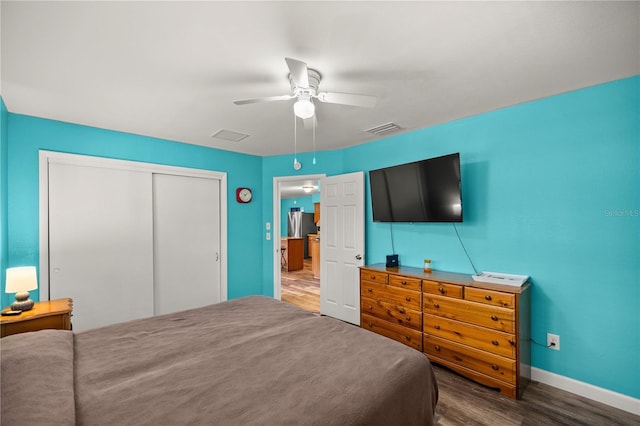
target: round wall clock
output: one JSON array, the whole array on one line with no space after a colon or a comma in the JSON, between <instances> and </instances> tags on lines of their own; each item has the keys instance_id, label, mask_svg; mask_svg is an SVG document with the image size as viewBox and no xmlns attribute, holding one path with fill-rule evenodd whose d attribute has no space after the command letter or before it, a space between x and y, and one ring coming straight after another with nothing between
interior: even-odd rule
<instances>
[{"instance_id":1,"label":"round wall clock","mask_svg":"<svg viewBox=\"0 0 640 426\"><path fill-rule=\"evenodd\" d=\"M252 199L252 193L251 189L247 188L240 187L236 189L236 198L237 202L242 203L249 203Z\"/></svg>"}]
</instances>

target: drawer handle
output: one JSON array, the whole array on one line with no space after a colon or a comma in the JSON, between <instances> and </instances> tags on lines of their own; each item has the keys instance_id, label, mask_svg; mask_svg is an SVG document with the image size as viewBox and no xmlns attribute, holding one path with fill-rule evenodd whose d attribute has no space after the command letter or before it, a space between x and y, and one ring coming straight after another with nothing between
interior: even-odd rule
<instances>
[{"instance_id":1,"label":"drawer handle","mask_svg":"<svg viewBox=\"0 0 640 426\"><path fill-rule=\"evenodd\" d=\"M372 288L368 288L367 291L370 293L373 291Z\"/></svg>"},{"instance_id":2,"label":"drawer handle","mask_svg":"<svg viewBox=\"0 0 640 426\"><path fill-rule=\"evenodd\" d=\"M376 279L376 276L375 275L371 275L371 279L374 280Z\"/></svg>"},{"instance_id":3,"label":"drawer handle","mask_svg":"<svg viewBox=\"0 0 640 426\"><path fill-rule=\"evenodd\" d=\"M435 325L434 327L436 330L440 330L440 326L439 325Z\"/></svg>"},{"instance_id":4,"label":"drawer handle","mask_svg":"<svg viewBox=\"0 0 640 426\"><path fill-rule=\"evenodd\" d=\"M407 282L406 281L402 281L401 284L403 285L407 285Z\"/></svg>"},{"instance_id":5,"label":"drawer handle","mask_svg":"<svg viewBox=\"0 0 640 426\"><path fill-rule=\"evenodd\" d=\"M399 313L403 314L407 313L406 312L404 308L400 308L399 311Z\"/></svg>"},{"instance_id":6,"label":"drawer handle","mask_svg":"<svg viewBox=\"0 0 640 426\"><path fill-rule=\"evenodd\" d=\"M373 328L373 324L370 322L369 321L368 326L371 328Z\"/></svg>"},{"instance_id":7,"label":"drawer handle","mask_svg":"<svg viewBox=\"0 0 640 426\"><path fill-rule=\"evenodd\" d=\"M438 290L440 293L444 295L445 293L446 295L446 291L443 287L439 287Z\"/></svg>"},{"instance_id":8,"label":"drawer handle","mask_svg":"<svg viewBox=\"0 0 640 426\"><path fill-rule=\"evenodd\" d=\"M405 320L408 322L411 322L411 317L407 316L406 318L405 316Z\"/></svg>"},{"instance_id":9,"label":"drawer handle","mask_svg":"<svg viewBox=\"0 0 640 426\"><path fill-rule=\"evenodd\" d=\"M434 308L438 309L440 307L439 304L435 303L433 304Z\"/></svg>"},{"instance_id":10,"label":"drawer handle","mask_svg":"<svg viewBox=\"0 0 640 426\"><path fill-rule=\"evenodd\" d=\"M493 321L498 321L498 317L496 315L492 315L491 318Z\"/></svg>"},{"instance_id":11,"label":"drawer handle","mask_svg":"<svg viewBox=\"0 0 640 426\"><path fill-rule=\"evenodd\" d=\"M453 357L456 361L461 362L464 360L458 356L455 356Z\"/></svg>"},{"instance_id":12,"label":"drawer handle","mask_svg":"<svg viewBox=\"0 0 640 426\"><path fill-rule=\"evenodd\" d=\"M407 302L411 302L411 297L405 297L405 299Z\"/></svg>"},{"instance_id":13,"label":"drawer handle","mask_svg":"<svg viewBox=\"0 0 640 426\"><path fill-rule=\"evenodd\" d=\"M374 309L373 306L370 305L369 308L369 310L373 310Z\"/></svg>"},{"instance_id":14,"label":"drawer handle","mask_svg":"<svg viewBox=\"0 0 640 426\"><path fill-rule=\"evenodd\" d=\"M492 364L491 367L493 370L498 371L499 367L495 364Z\"/></svg>"},{"instance_id":15,"label":"drawer handle","mask_svg":"<svg viewBox=\"0 0 640 426\"><path fill-rule=\"evenodd\" d=\"M405 336L405 337L407 341L411 341L411 337L409 336Z\"/></svg>"},{"instance_id":16,"label":"drawer handle","mask_svg":"<svg viewBox=\"0 0 640 426\"><path fill-rule=\"evenodd\" d=\"M492 341L491 343L496 346L500 345L498 344L500 343L496 340L492 340Z\"/></svg>"},{"instance_id":17,"label":"drawer handle","mask_svg":"<svg viewBox=\"0 0 640 426\"><path fill-rule=\"evenodd\" d=\"M440 351L440 347L439 345L435 345L434 348L436 351Z\"/></svg>"},{"instance_id":18,"label":"drawer handle","mask_svg":"<svg viewBox=\"0 0 640 426\"><path fill-rule=\"evenodd\" d=\"M490 301L492 300L492 297L489 295L485 295L485 300Z\"/></svg>"}]
</instances>

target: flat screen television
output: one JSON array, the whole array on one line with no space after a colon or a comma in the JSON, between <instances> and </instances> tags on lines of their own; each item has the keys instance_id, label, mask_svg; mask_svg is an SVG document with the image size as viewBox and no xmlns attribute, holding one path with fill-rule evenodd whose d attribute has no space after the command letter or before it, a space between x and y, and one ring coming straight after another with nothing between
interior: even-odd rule
<instances>
[{"instance_id":1,"label":"flat screen television","mask_svg":"<svg viewBox=\"0 0 640 426\"><path fill-rule=\"evenodd\" d=\"M463 218L462 210L461 179L459 153L447 155L370 171L369 172L373 218L374 222L462 222Z\"/></svg>"}]
</instances>

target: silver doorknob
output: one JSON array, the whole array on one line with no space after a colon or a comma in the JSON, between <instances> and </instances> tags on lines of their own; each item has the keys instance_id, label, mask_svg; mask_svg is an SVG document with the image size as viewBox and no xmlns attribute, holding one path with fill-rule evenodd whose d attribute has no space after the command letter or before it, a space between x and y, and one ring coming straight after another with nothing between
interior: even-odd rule
<instances>
[{"instance_id":1,"label":"silver doorknob","mask_svg":"<svg viewBox=\"0 0 640 426\"><path fill-rule=\"evenodd\" d=\"M361 260L362 258L362 256L358 254L359 255L357 255L354 257L358 260Z\"/></svg>"}]
</instances>

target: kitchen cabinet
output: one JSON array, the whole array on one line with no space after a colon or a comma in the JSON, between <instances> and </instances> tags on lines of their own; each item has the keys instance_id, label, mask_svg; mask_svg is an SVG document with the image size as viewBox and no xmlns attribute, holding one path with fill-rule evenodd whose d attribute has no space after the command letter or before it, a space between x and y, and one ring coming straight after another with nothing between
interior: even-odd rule
<instances>
[{"instance_id":1,"label":"kitchen cabinet","mask_svg":"<svg viewBox=\"0 0 640 426\"><path fill-rule=\"evenodd\" d=\"M314 203L314 223L318 226L319 226L320 218L320 203Z\"/></svg>"},{"instance_id":2,"label":"kitchen cabinet","mask_svg":"<svg viewBox=\"0 0 640 426\"><path fill-rule=\"evenodd\" d=\"M287 271L303 270L304 260L304 238L292 237L286 237L281 239L281 249L284 249L283 257L284 257L283 267L285 267Z\"/></svg>"},{"instance_id":3,"label":"kitchen cabinet","mask_svg":"<svg viewBox=\"0 0 640 426\"><path fill-rule=\"evenodd\" d=\"M319 280L320 276L320 246L319 235L315 234L308 234L309 252L312 259L312 269L313 277Z\"/></svg>"}]
</instances>

